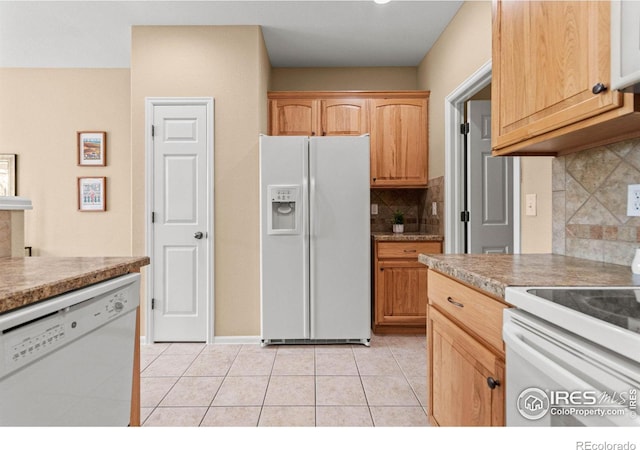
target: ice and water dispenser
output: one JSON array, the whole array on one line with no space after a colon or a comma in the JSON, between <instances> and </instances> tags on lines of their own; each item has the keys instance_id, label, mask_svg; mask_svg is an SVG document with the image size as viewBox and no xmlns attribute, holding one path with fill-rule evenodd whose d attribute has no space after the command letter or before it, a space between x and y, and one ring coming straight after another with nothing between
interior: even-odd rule
<instances>
[{"instance_id":1,"label":"ice and water dispenser","mask_svg":"<svg viewBox=\"0 0 640 450\"><path fill-rule=\"evenodd\" d=\"M300 196L300 186L296 185L268 185L268 197L270 204L270 212L268 215L268 234L300 234L301 220L300 214L302 206Z\"/></svg>"}]
</instances>

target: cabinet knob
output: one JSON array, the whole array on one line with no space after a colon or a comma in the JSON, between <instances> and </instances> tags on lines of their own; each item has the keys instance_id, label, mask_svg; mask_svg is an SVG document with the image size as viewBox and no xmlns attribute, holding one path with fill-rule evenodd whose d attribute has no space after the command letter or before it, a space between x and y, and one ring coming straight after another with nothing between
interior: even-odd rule
<instances>
[{"instance_id":1,"label":"cabinet knob","mask_svg":"<svg viewBox=\"0 0 640 450\"><path fill-rule=\"evenodd\" d=\"M316 133L315 132L311 132L311 136L315 136Z\"/></svg>"},{"instance_id":2,"label":"cabinet knob","mask_svg":"<svg viewBox=\"0 0 640 450\"><path fill-rule=\"evenodd\" d=\"M322 136L326 136L326 131L323 131L322 134Z\"/></svg>"},{"instance_id":3,"label":"cabinet knob","mask_svg":"<svg viewBox=\"0 0 640 450\"><path fill-rule=\"evenodd\" d=\"M607 88L604 84L599 82L594 85L592 89L592 93L597 95L598 94L603 92L607 90Z\"/></svg>"},{"instance_id":4,"label":"cabinet knob","mask_svg":"<svg viewBox=\"0 0 640 450\"><path fill-rule=\"evenodd\" d=\"M372 178L373 182L376 182L376 178L374 178L376 177Z\"/></svg>"},{"instance_id":5,"label":"cabinet knob","mask_svg":"<svg viewBox=\"0 0 640 450\"><path fill-rule=\"evenodd\" d=\"M488 377L487 379L487 383L490 389L494 389L498 386L500 386L500 381L498 380L496 380L492 377Z\"/></svg>"}]
</instances>

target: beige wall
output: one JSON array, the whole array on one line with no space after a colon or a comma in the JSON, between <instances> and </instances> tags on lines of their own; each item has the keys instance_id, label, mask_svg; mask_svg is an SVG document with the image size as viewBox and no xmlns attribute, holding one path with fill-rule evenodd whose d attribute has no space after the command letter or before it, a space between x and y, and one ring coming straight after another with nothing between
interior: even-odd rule
<instances>
[{"instance_id":1,"label":"beige wall","mask_svg":"<svg viewBox=\"0 0 640 450\"><path fill-rule=\"evenodd\" d=\"M445 141L444 118L444 100L449 94L491 58L491 1L467 1L462 6L432 48L424 57L418 68L418 88L431 91L429 105L429 179L444 175L444 145Z\"/></svg>"},{"instance_id":2,"label":"beige wall","mask_svg":"<svg viewBox=\"0 0 640 450\"><path fill-rule=\"evenodd\" d=\"M550 253L552 249L552 165L553 157L521 157L521 253ZM526 205L525 198L526 194L537 194L537 216L526 216L525 211Z\"/></svg>"},{"instance_id":3,"label":"beige wall","mask_svg":"<svg viewBox=\"0 0 640 450\"><path fill-rule=\"evenodd\" d=\"M256 26L212 26L192 27L134 26L132 30L132 53L131 74L133 173L137 174L133 183L133 219L134 251L140 252L144 247L144 145L145 97L195 96L215 98L214 151L215 179L215 335L220 336L254 336L260 334L259 271L259 234L258 133L266 131L266 92L270 69L260 28Z\"/></svg>"},{"instance_id":4,"label":"beige wall","mask_svg":"<svg viewBox=\"0 0 640 450\"><path fill-rule=\"evenodd\" d=\"M444 108L445 98L474 73L492 57L491 48L492 3L488 1L466 1L418 67L418 89L431 90L429 108L429 179L444 176L445 146ZM521 163L522 187L522 195L529 193L536 193L538 197L538 215L534 217L524 215L524 209L521 215L521 252L526 253L551 251L552 230L551 221L551 166L548 160L535 158L523 158Z\"/></svg>"},{"instance_id":5,"label":"beige wall","mask_svg":"<svg viewBox=\"0 0 640 450\"><path fill-rule=\"evenodd\" d=\"M270 90L276 91L291 90L298 90L302 91L310 90L417 90L417 67L360 67L358 68L273 68L271 74L271 83Z\"/></svg>"},{"instance_id":6,"label":"beige wall","mask_svg":"<svg viewBox=\"0 0 640 450\"><path fill-rule=\"evenodd\" d=\"M129 69L24 69L0 68L0 147L2 153L18 153L18 195L32 199L33 210L25 212L25 245L33 246L34 256L127 256L132 254L130 217L131 213L130 119L129 108L130 98ZM107 132L107 167L77 167L76 131L95 130ZM107 211L90 213L77 211L77 176L107 176Z\"/></svg>"}]
</instances>

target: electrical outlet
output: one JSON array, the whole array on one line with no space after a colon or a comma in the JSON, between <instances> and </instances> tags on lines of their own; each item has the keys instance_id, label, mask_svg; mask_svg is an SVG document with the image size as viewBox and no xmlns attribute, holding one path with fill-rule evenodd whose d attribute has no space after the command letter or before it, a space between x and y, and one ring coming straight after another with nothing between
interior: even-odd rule
<instances>
[{"instance_id":1,"label":"electrical outlet","mask_svg":"<svg viewBox=\"0 0 640 450\"><path fill-rule=\"evenodd\" d=\"M437 215L437 202L432 202L432 215L435 216Z\"/></svg>"},{"instance_id":2,"label":"electrical outlet","mask_svg":"<svg viewBox=\"0 0 640 450\"><path fill-rule=\"evenodd\" d=\"M628 185L628 193L627 212L627 216L640 216L640 185L636 184L637 185Z\"/></svg>"},{"instance_id":3,"label":"electrical outlet","mask_svg":"<svg viewBox=\"0 0 640 450\"><path fill-rule=\"evenodd\" d=\"M525 211L525 215L530 216L536 216L537 214L537 195L535 194L526 194L525 199L525 203L526 207Z\"/></svg>"},{"instance_id":4,"label":"electrical outlet","mask_svg":"<svg viewBox=\"0 0 640 450\"><path fill-rule=\"evenodd\" d=\"M378 204L371 204L371 215L377 215L378 213Z\"/></svg>"}]
</instances>

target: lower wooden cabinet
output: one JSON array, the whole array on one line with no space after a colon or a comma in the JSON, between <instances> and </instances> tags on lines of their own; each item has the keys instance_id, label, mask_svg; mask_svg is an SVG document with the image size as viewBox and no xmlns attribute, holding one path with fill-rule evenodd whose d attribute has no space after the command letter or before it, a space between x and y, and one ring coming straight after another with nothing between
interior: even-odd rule
<instances>
[{"instance_id":1,"label":"lower wooden cabinet","mask_svg":"<svg viewBox=\"0 0 640 450\"><path fill-rule=\"evenodd\" d=\"M389 333L424 333L426 328L427 292L427 267L418 261L418 254L423 253L442 253L442 243L438 241L402 241L398 242L380 241L374 241L373 278L374 285L373 294L373 321L372 326L374 333L380 334Z\"/></svg>"},{"instance_id":2,"label":"lower wooden cabinet","mask_svg":"<svg viewBox=\"0 0 640 450\"><path fill-rule=\"evenodd\" d=\"M436 272L428 270L429 298L427 327L428 355L428 413L431 424L441 426L503 426L505 422L505 373L504 352L501 337L502 311L507 305L457 282ZM450 305L452 309L446 308L444 304ZM499 320L499 327L494 325Z\"/></svg>"}]
</instances>

